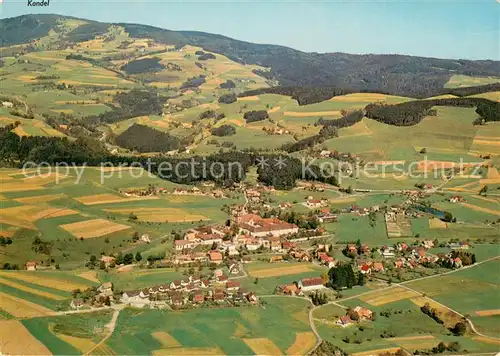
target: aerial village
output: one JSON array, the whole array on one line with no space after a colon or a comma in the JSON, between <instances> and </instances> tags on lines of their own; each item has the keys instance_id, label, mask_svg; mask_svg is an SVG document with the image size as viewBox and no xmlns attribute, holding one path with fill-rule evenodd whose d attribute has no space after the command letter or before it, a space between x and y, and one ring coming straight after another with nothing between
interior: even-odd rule
<instances>
[{"instance_id":1,"label":"aerial village","mask_svg":"<svg viewBox=\"0 0 500 356\"><path fill-rule=\"evenodd\" d=\"M329 290L327 272L336 266L348 263L352 264L354 271L368 279L391 281L410 271L422 267L430 269L443 268L458 268L475 263L475 255L467 251L472 246L466 241L450 241L449 243L420 239L408 244L399 240L393 244L376 246L354 241L343 244L327 242L324 224L337 222L340 215L363 216L383 214L389 237L398 237L409 225L409 219L423 216L424 212L413 208L413 204L427 195L424 190L401 191L404 201L398 205L361 207L355 204L339 209L330 208L328 199L307 197L301 202L282 202L273 207L266 200L265 195L273 191L272 187L258 186L248 187L240 183L227 192L207 184L201 189L194 187L189 190L176 188L170 193L166 189L150 186L146 189L121 192L128 196L167 194L180 195L209 195L220 198L236 190L242 190L246 198L246 204L228 206L229 219L223 224L199 225L174 236L171 254L160 260L148 260L146 268L178 267L202 270L208 266L211 272L207 275L191 273L184 278L136 290L114 291L112 285L105 283L88 295L88 291L76 293L71 304L72 308L92 307L120 303L142 308L188 308L198 306L220 307L260 303L257 294L241 286L241 278L249 278L244 266L258 260L270 264L302 263L322 267L324 272L283 285L276 285L275 294L310 297L314 292ZM370 320L370 311L360 307L338 320L343 327L354 320ZM124 268L126 261L117 261L116 256L101 255L100 262L101 269ZM296 203L308 209L308 214L297 214L293 223L288 214ZM449 252L434 254L428 250L439 246L449 247ZM151 243L151 236L147 235L137 236L137 243ZM322 187L305 185L303 189L322 193ZM25 267L35 271L38 267L35 261L29 261ZM453 196L448 200L456 204L464 201L460 196ZM341 250L342 259L338 254Z\"/></svg>"}]
</instances>

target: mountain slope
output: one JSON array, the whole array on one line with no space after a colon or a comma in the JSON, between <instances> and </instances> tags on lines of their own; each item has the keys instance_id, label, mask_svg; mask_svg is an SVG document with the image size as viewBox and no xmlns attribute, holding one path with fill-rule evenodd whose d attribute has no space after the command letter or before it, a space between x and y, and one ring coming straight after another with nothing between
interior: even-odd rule
<instances>
[{"instance_id":1,"label":"mountain slope","mask_svg":"<svg viewBox=\"0 0 500 356\"><path fill-rule=\"evenodd\" d=\"M346 88L370 90L381 90L395 94L413 97L426 97L438 94L438 92L453 75L459 74L475 76L498 76L499 61L489 61L452 60L399 55L356 55L341 53L329 53L323 54L302 52L284 46L256 44L237 40L224 36L192 31L172 31L145 25L117 23L132 37L151 39L158 43L178 46L187 45L199 46L209 51L222 54L233 60L249 64L255 64L272 68L269 72L260 74L278 81L284 85L299 85L332 86ZM58 21L63 21L69 17L53 15L24 15L18 17L0 20L0 42L2 46L25 43L47 35L51 29L56 30ZM85 20L85 24L62 36L61 41L76 42L89 39L103 33L109 25Z\"/></svg>"}]
</instances>

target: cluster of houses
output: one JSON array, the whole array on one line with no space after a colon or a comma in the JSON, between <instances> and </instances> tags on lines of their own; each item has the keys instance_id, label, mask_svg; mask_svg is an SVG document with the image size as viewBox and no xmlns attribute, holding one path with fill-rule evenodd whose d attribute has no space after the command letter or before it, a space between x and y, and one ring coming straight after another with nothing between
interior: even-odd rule
<instances>
[{"instance_id":1,"label":"cluster of houses","mask_svg":"<svg viewBox=\"0 0 500 356\"><path fill-rule=\"evenodd\" d=\"M177 280L164 284L158 285L143 289L123 292L120 300L122 303L131 305L137 307L153 306L160 307L168 305L174 307L182 307L198 305L209 302L220 304L250 303L254 304L258 302L258 298L255 293L247 291L241 287L238 281L229 279L221 270L216 270L211 279L201 279L200 276L194 275L182 280Z\"/></svg>"},{"instance_id":2,"label":"cluster of houses","mask_svg":"<svg viewBox=\"0 0 500 356\"><path fill-rule=\"evenodd\" d=\"M435 243L431 240L424 240L417 246L410 246L403 242L399 242L393 246L389 246L385 245L377 249L378 254L385 260L381 261L375 261L369 260L365 256L372 251L367 245L348 244L344 251L349 256L354 257L355 265L362 274L380 273L385 272L386 266L392 264L396 270L406 268L413 269L431 263L442 265L446 265L455 268L459 268L463 266L462 260L458 257L452 257L451 253L445 254L444 253L432 254L428 253L428 249L433 248ZM469 249L469 244L465 241L457 243L447 244L453 250L464 250Z\"/></svg>"},{"instance_id":3,"label":"cluster of houses","mask_svg":"<svg viewBox=\"0 0 500 356\"><path fill-rule=\"evenodd\" d=\"M276 252L283 252L289 249L287 241L282 237L299 232L298 226L275 218L263 218L255 214L246 214L235 218L235 222L238 228L237 234L234 235L231 227L219 225L203 226L191 229L186 232L182 240L174 240L174 247L177 254L174 258L176 263L204 262L208 261L217 264L222 263L223 255L234 256L238 255L243 247L249 251L253 251L263 248L269 249ZM199 246L217 247L207 253L192 251Z\"/></svg>"},{"instance_id":4,"label":"cluster of houses","mask_svg":"<svg viewBox=\"0 0 500 356\"><path fill-rule=\"evenodd\" d=\"M372 320L373 316L374 315L372 311L366 308L359 306L352 309L348 309L346 315L341 317L337 320L336 324L342 327L346 327L362 321L368 321Z\"/></svg>"},{"instance_id":5,"label":"cluster of houses","mask_svg":"<svg viewBox=\"0 0 500 356\"><path fill-rule=\"evenodd\" d=\"M86 307L101 307L106 304L110 305L115 302L114 297L114 288L112 282L105 282L95 289L96 288L91 288L86 291L80 292L75 296L70 303L70 308L77 310ZM85 297L80 296L83 294Z\"/></svg>"},{"instance_id":6,"label":"cluster of houses","mask_svg":"<svg viewBox=\"0 0 500 356\"><path fill-rule=\"evenodd\" d=\"M447 200L451 203L462 203L467 201L462 197L457 195L458 196L452 196Z\"/></svg>"}]
</instances>

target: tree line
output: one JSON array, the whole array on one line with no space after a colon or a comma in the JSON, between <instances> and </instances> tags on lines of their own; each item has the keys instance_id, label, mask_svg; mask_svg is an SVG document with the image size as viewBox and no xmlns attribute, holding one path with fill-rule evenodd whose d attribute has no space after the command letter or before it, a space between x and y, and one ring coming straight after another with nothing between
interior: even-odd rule
<instances>
[{"instance_id":1,"label":"tree line","mask_svg":"<svg viewBox=\"0 0 500 356\"><path fill-rule=\"evenodd\" d=\"M480 121L476 120L472 123L478 124L490 121L500 121L500 103L482 98L452 98L450 99L441 99L413 101L393 105L375 104L370 104L365 107L366 112L365 116L371 119L391 125L400 126L410 126L415 125L422 121L425 116L432 115L436 115L436 112L431 109L435 106L470 107L477 107L476 112L480 117Z\"/></svg>"}]
</instances>

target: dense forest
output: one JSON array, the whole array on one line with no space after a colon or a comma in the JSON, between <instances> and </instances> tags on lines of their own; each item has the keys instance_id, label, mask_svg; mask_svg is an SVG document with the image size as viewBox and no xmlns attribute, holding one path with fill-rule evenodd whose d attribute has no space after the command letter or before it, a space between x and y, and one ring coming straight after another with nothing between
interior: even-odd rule
<instances>
[{"instance_id":1,"label":"dense forest","mask_svg":"<svg viewBox=\"0 0 500 356\"><path fill-rule=\"evenodd\" d=\"M265 110L251 110L253 111L246 112L244 115L244 118L248 124L249 123L265 120L269 118L268 112Z\"/></svg>"},{"instance_id":2,"label":"dense forest","mask_svg":"<svg viewBox=\"0 0 500 356\"><path fill-rule=\"evenodd\" d=\"M220 84L220 88L225 89L231 89L236 87L236 85L233 80L228 79L227 81Z\"/></svg>"},{"instance_id":3,"label":"dense forest","mask_svg":"<svg viewBox=\"0 0 500 356\"><path fill-rule=\"evenodd\" d=\"M219 53L240 63L255 64L270 68L265 74L266 78L275 80L284 85L311 86L349 88L374 92L381 89L392 94L418 98L433 96L439 93L452 75L459 74L474 76L498 76L498 61L453 60L399 55L357 55L342 53L308 53L277 45L264 45L235 40L224 36L194 31L172 31L143 25L119 23L115 25L124 27L131 37L152 39L162 44L174 45L179 48L185 45L199 46L210 52ZM64 16L48 15L24 15L16 17L0 20L0 41L2 46L25 43L47 35L51 29L58 30L57 21ZM64 37L71 42L86 40L102 34L107 30L109 24L87 21L89 23L75 29Z\"/></svg>"},{"instance_id":4,"label":"dense forest","mask_svg":"<svg viewBox=\"0 0 500 356\"><path fill-rule=\"evenodd\" d=\"M218 127L214 128L211 129L211 133L212 135L221 137L224 136L230 136L235 134L236 132L236 130L234 126L226 124L225 124Z\"/></svg>"},{"instance_id":5,"label":"dense forest","mask_svg":"<svg viewBox=\"0 0 500 356\"><path fill-rule=\"evenodd\" d=\"M187 158L164 157L124 156L111 155L101 143L95 140L80 138L74 141L67 138L28 136L20 137L12 132L16 125L9 125L0 129L0 162L14 167L21 167L25 162L30 161L37 163L44 162L51 164L62 162L69 164L96 166L106 162L116 165L138 163L161 178L180 184L192 184L206 180L215 182L221 185L229 185L243 180L250 166L258 166L258 180L267 185L272 185L278 189L290 189L294 187L298 179L314 180L337 185L337 181L332 172L323 172L318 166L312 165L304 166L298 158L286 157L276 154L258 154L252 151L240 152L236 151L220 152L207 156L194 156ZM131 148L139 150L157 139L158 147L163 147L166 134L140 125L135 125L130 140L137 140ZM179 169L166 172L158 172L158 168L163 161ZM127 137L130 132L117 140L126 139L125 145L132 145ZM276 170L276 165L280 160L285 163ZM211 170L206 168L216 162L215 169ZM149 147L148 150L156 150L157 147ZM260 164L264 160L269 163L265 165Z\"/></svg>"},{"instance_id":6,"label":"dense forest","mask_svg":"<svg viewBox=\"0 0 500 356\"><path fill-rule=\"evenodd\" d=\"M323 125L323 127L330 127L328 126L339 128L348 127L353 125L361 121L364 116L364 112L362 110L359 110L349 113L338 119L327 120L320 118L317 122L318 125Z\"/></svg>"},{"instance_id":7,"label":"dense forest","mask_svg":"<svg viewBox=\"0 0 500 356\"><path fill-rule=\"evenodd\" d=\"M135 74L155 72L160 71L166 68L162 63L160 63L161 59L156 57L151 58L145 58L131 61L120 68L128 74Z\"/></svg>"},{"instance_id":8,"label":"dense forest","mask_svg":"<svg viewBox=\"0 0 500 356\"><path fill-rule=\"evenodd\" d=\"M219 96L218 102L220 103L229 104L233 103L237 101L237 96L233 93L228 93L230 94L225 94L220 97Z\"/></svg>"},{"instance_id":9,"label":"dense forest","mask_svg":"<svg viewBox=\"0 0 500 356\"><path fill-rule=\"evenodd\" d=\"M134 124L116 138L116 143L120 146L125 148L143 153L144 152L166 152L179 149L181 144L180 139L176 137L164 132L156 130L150 127L138 124Z\"/></svg>"},{"instance_id":10,"label":"dense forest","mask_svg":"<svg viewBox=\"0 0 500 356\"><path fill-rule=\"evenodd\" d=\"M181 83L180 89L189 89L196 88L205 83L205 76L203 75L198 75L200 76L188 78L182 85Z\"/></svg>"},{"instance_id":11,"label":"dense forest","mask_svg":"<svg viewBox=\"0 0 500 356\"><path fill-rule=\"evenodd\" d=\"M134 89L130 91L118 93L114 98L114 105L111 111L108 111L96 116L89 116L83 121L88 124L92 124L97 125L101 123L112 123L138 116L149 115L161 115L163 111L163 104L167 99L160 96L155 90L151 89L147 90Z\"/></svg>"},{"instance_id":12,"label":"dense forest","mask_svg":"<svg viewBox=\"0 0 500 356\"><path fill-rule=\"evenodd\" d=\"M480 117L480 121L476 120L472 123L478 124L490 121L500 121L500 103L481 98L452 98L450 99L437 99L431 100L413 101L392 105L370 104L365 108L366 113L366 117L391 125L400 126L410 126L418 124L425 116L436 114L432 110L433 105L434 106L477 107L476 111Z\"/></svg>"}]
</instances>

